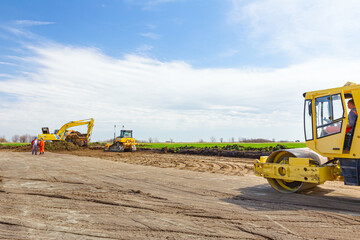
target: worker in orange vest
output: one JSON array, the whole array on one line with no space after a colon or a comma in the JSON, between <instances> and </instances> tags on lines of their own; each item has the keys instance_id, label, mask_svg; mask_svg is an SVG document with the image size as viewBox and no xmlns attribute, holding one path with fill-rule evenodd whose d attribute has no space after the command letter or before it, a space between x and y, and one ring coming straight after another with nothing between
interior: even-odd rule
<instances>
[{"instance_id":1,"label":"worker in orange vest","mask_svg":"<svg viewBox=\"0 0 360 240\"><path fill-rule=\"evenodd\" d=\"M39 143L40 156L42 154L44 154L44 141L42 137Z\"/></svg>"}]
</instances>

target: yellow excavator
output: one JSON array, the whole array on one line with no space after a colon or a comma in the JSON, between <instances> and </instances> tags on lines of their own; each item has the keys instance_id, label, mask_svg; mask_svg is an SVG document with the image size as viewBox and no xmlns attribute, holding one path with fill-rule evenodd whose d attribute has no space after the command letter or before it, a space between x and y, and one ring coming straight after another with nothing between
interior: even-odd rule
<instances>
[{"instance_id":1,"label":"yellow excavator","mask_svg":"<svg viewBox=\"0 0 360 240\"><path fill-rule=\"evenodd\" d=\"M276 190L283 193L293 193L322 184L326 181L332 181L336 180L343 181L345 185L349 185L360 186L360 124L356 124L357 114L355 109L348 111L346 107L348 101L352 99L354 105L360 107L360 85L348 82L342 87L309 92L304 93L305 100L304 109L304 128L306 144L307 148L291 149L280 150L272 153L268 156L264 156L255 161L254 168L255 175L266 178L271 186ZM349 118L353 122L352 127L349 125ZM355 112L350 118L351 111Z\"/></svg>"},{"instance_id":2,"label":"yellow excavator","mask_svg":"<svg viewBox=\"0 0 360 240\"><path fill-rule=\"evenodd\" d=\"M50 133L49 128L47 127L43 127L42 130L42 134L38 134L38 139L44 139L44 141L64 141L71 142L77 145L81 146L85 146L89 143L93 128L94 122L94 118L80 120L76 121L72 121L65 124L59 129L54 131L54 133ZM68 129L74 127L78 126L82 126L80 125L88 125L87 128L87 133L83 134L77 131L71 130Z\"/></svg>"},{"instance_id":3,"label":"yellow excavator","mask_svg":"<svg viewBox=\"0 0 360 240\"><path fill-rule=\"evenodd\" d=\"M136 146L138 145L133 137L133 133L132 130L121 130L120 132L120 136L116 137L114 132L114 140L112 144L106 144L104 150L104 151L113 152L122 152L127 151L132 152L136 151Z\"/></svg>"}]
</instances>

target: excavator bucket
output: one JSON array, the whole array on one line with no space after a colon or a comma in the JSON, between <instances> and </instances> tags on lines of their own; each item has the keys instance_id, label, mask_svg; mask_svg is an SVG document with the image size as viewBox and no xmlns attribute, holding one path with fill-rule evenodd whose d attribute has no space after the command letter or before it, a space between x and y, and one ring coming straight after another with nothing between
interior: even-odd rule
<instances>
[{"instance_id":1,"label":"excavator bucket","mask_svg":"<svg viewBox=\"0 0 360 240\"><path fill-rule=\"evenodd\" d=\"M74 131L70 130L66 136L65 139L65 141L74 143L75 145L82 146L87 146L88 140L87 134L83 134L77 131Z\"/></svg>"}]
</instances>

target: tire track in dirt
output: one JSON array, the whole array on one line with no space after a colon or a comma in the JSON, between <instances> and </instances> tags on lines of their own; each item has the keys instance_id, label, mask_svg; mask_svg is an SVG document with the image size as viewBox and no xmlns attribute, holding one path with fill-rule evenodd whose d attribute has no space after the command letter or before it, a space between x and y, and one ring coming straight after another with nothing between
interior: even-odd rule
<instances>
[{"instance_id":1,"label":"tire track in dirt","mask_svg":"<svg viewBox=\"0 0 360 240\"><path fill-rule=\"evenodd\" d=\"M188 170L202 172L220 173L227 175L236 175L243 176L243 175L253 171L253 165L254 161L253 159L233 158L228 157L206 156L189 155L179 154L161 154L144 152L124 153L114 153L104 152L101 150L94 150L85 149L81 150L78 150L63 152L62 153L82 156L95 157L108 160L133 164L166 168L173 168L183 170Z\"/></svg>"},{"instance_id":2,"label":"tire track in dirt","mask_svg":"<svg viewBox=\"0 0 360 240\"><path fill-rule=\"evenodd\" d=\"M354 216L345 215L342 213L336 213L332 212L330 213L315 211L308 211L303 214L307 214L309 216L317 216L321 215L323 217L321 218L327 221L325 222L330 222L334 224L334 225L347 226L360 226L360 220L358 217ZM360 215L360 214L356 214L359 215Z\"/></svg>"},{"instance_id":3,"label":"tire track in dirt","mask_svg":"<svg viewBox=\"0 0 360 240\"><path fill-rule=\"evenodd\" d=\"M92 194L77 194L74 196L70 196L67 194L62 195L58 194L41 193L35 192L25 192L21 193L17 192L6 192L7 195L17 194L38 197L44 197L52 199L52 198L57 199L61 201L70 201L73 205L77 201L84 201L86 202L104 205L104 207L111 208L115 207L134 208L142 212L145 210L149 210L158 214L173 214L185 216L189 217L192 221L199 222L203 221L199 219L211 219L219 221L219 220L226 221L224 222L235 220L231 218L214 215L210 212L204 210L200 211L191 207L181 204L175 204L164 200L160 202L163 202L154 209L131 205L120 204L116 202L110 202L103 200L98 200L98 194L92 198L86 197ZM196 233L189 231L176 231L172 230L156 229L151 228L149 229L142 229L141 232L158 233L175 233L179 234L183 236L185 235L203 238L208 239L218 238L225 239L238 239L233 237L227 237L222 235L216 234L204 234ZM73 232L54 230L50 231L61 232L78 235L82 235L90 237L96 237L103 238L102 236L85 234L80 234ZM13 226L23 227L32 229L43 230L42 228L28 226L27 224L22 222L21 224L13 224ZM114 198L111 194L106 195L101 196L103 199ZM126 228L126 232L136 231L141 231L138 229L132 229ZM259 235L251 231L243 231L255 236ZM61 205L68 205L66 202ZM102 209L97 206L96 207L98 209ZM113 238L111 237L105 237L108 238ZM270 238L264 238L267 239L272 239Z\"/></svg>"},{"instance_id":4,"label":"tire track in dirt","mask_svg":"<svg viewBox=\"0 0 360 240\"><path fill-rule=\"evenodd\" d=\"M265 198L267 197L260 198L257 196L247 196L243 193L242 195L236 196L227 201L230 201L240 202L244 205L255 206L260 209L268 209L273 211L286 210L299 210L306 209L307 212L312 212L313 211L317 213L316 209L319 211L328 211L336 213L343 213L350 214L353 209L358 209L358 205L352 205L354 206L347 205L343 203L342 204L338 204L342 199L334 199L328 200L328 204L325 204L316 200L316 202L311 202L312 197L306 200L309 200L305 202L303 198L297 199L297 194L292 195L294 196L289 196L280 202L279 203L277 198ZM356 215L360 215L360 213ZM359 201L356 202L359 203Z\"/></svg>"},{"instance_id":5,"label":"tire track in dirt","mask_svg":"<svg viewBox=\"0 0 360 240\"><path fill-rule=\"evenodd\" d=\"M47 232L49 231L50 232L62 233L69 234L77 236L81 236L94 238L99 239L115 239L111 237L102 236L100 235L86 234L68 231L58 230L52 229L48 227L41 228L27 225L28 224L19 223L15 223L3 221L0 221L0 224L10 226L18 228L16 229L18 230L22 228L33 230L35 230Z\"/></svg>"},{"instance_id":6,"label":"tire track in dirt","mask_svg":"<svg viewBox=\"0 0 360 240\"><path fill-rule=\"evenodd\" d=\"M210 157L164 154L156 154L152 157L145 154L127 153L123 154L111 153L107 162L98 159L65 155L49 154L49 158L33 158L24 154L14 155L14 159L6 161L0 159L3 173L5 177L1 185L0 200L0 223L0 238L6 235L10 239L22 238L29 236L36 240L38 235L45 239L57 238L76 239L80 238L93 239L99 238L152 239L281 239L329 239L333 236L340 236L349 239L360 232L359 228L360 216L351 216L351 211L355 214L360 210L358 206L359 200L341 194L347 193L335 189L334 193L324 190L320 194L312 193L282 195L264 186L265 182L252 176L242 177L190 172L175 171L170 169L148 168L126 164L117 164L113 161L180 169L193 168L197 171L215 172L230 175L237 172L246 172L251 165L241 159L228 159L220 157ZM10 223L32 227L26 230ZM69 235L73 233L80 233L85 236ZM48 232L43 230L46 226L50 226ZM169 159L168 165L163 162Z\"/></svg>"},{"instance_id":7,"label":"tire track in dirt","mask_svg":"<svg viewBox=\"0 0 360 240\"><path fill-rule=\"evenodd\" d=\"M112 199L112 201L117 200L126 201L123 193L133 193L133 190L128 190L129 192L122 190L118 190L119 185L114 185L114 188L110 187L112 186L111 182L103 182L101 186L106 186L106 189L102 189L98 186L102 191L107 192L105 193L96 194L87 192L89 193L84 194L84 192L80 193L73 192L69 193L66 191L61 191L62 196L59 194L29 193L26 194L34 196L53 197L63 199L71 201L75 201L79 200L103 204L111 206L124 207L130 207L127 205L113 204L113 202L107 202L106 199ZM166 199L161 198L158 204L153 200L155 199L150 200L147 198L152 197L146 194L141 201L147 201L146 206L154 206L154 209L151 209L159 213L169 213L173 214L175 210L177 215L181 215L190 217L195 219L200 217L203 218L222 219L222 217L216 216L211 216L211 213L202 212L202 216L198 214L196 210L190 207L172 203L167 202ZM36 178L32 178L36 181L53 183L55 182L63 184L68 184L70 185L74 182L70 181L64 181L54 176L53 177L44 179ZM206 192L202 193L198 191L189 191L190 195L195 193L202 196L207 196L209 193ZM75 186L78 185L82 188L86 187L84 182L76 182ZM210 193L210 196L216 194L224 198L224 194L219 192L220 193ZM32 180L31 178L18 178L22 181ZM86 175L82 175L86 183L88 177ZM179 191L179 187L174 187L175 192ZM117 181L121 180L121 177L115 176ZM116 200L119 194L122 195L121 199ZM114 195L112 193L116 187L117 189ZM168 187L165 183L164 187L169 189L169 185ZM134 199L131 200L133 203ZM136 194L137 196L140 194ZM140 210L143 208L139 208Z\"/></svg>"},{"instance_id":8,"label":"tire track in dirt","mask_svg":"<svg viewBox=\"0 0 360 240\"><path fill-rule=\"evenodd\" d=\"M124 190L119 189L119 185L103 181L100 186L88 185L82 182L77 182L74 184L70 181L54 181L55 177L53 178L44 179L36 178L7 178L10 180L16 181L18 184L10 184L19 186L11 192L5 191L3 192L7 194L19 194L33 196L52 198L73 201L83 201L112 206L118 206L122 207L153 211L160 213L174 213L174 211L181 213L185 211L192 211L193 209L181 204L168 202L168 199L157 196L137 190L130 189ZM37 182L41 182L48 183L50 186L57 187L52 184L57 183L62 185L64 189L50 189L46 186L42 186L47 190L28 188L25 189L21 187L25 181L26 183ZM210 194L202 191L189 191L190 194L196 194L200 196L206 196ZM171 187L165 184L162 186L169 190L174 189L175 191L179 191L179 187ZM76 191L69 189L71 185L77 186ZM224 193L214 193L210 193L212 195L217 194L222 197L224 197ZM141 206L136 205L137 202L142 202ZM118 182L122 177L117 177ZM26 186L32 186L32 184L26 184ZM137 199L134 203L134 196ZM97 192L93 192L95 188ZM148 207L144 207L145 204Z\"/></svg>"}]
</instances>

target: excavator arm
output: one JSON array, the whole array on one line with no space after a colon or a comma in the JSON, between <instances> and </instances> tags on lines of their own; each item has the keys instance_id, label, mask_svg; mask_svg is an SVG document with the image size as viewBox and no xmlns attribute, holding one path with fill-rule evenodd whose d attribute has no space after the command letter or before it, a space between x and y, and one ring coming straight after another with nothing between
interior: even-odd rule
<instances>
[{"instance_id":1,"label":"excavator arm","mask_svg":"<svg viewBox=\"0 0 360 240\"><path fill-rule=\"evenodd\" d=\"M93 126L93 122L94 122L93 118L91 118L89 119L80 120L76 121L72 121L65 124L61 127L57 133L57 136L58 134L60 140L65 140L66 135L66 130L73 127L84 125L88 125L87 138L89 138L92 132Z\"/></svg>"},{"instance_id":2,"label":"excavator arm","mask_svg":"<svg viewBox=\"0 0 360 240\"><path fill-rule=\"evenodd\" d=\"M94 121L91 117L89 124L88 123L87 138L89 142L90 140L90 138L92 134Z\"/></svg>"},{"instance_id":3,"label":"excavator arm","mask_svg":"<svg viewBox=\"0 0 360 240\"><path fill-rule=\"evenodd\" d=\"M90 138L92 133L94 122L94 118L89 118L91 119L86 119L82 120L72 121L65 124L56 132L52 134L43 132L43 134L39 134L38 138L40 139L42 138L46 141L75 141L76 144L85 145L90 141ZM83 125L88 125L87 134L82 134L78 133L81 135L70 133L69 135L69 132L75 132L73 131L68 131L68 129L74 127L78 126L82 126ZM48 128L47 131L48 133Z\"/></svg>"}]
</instances>

